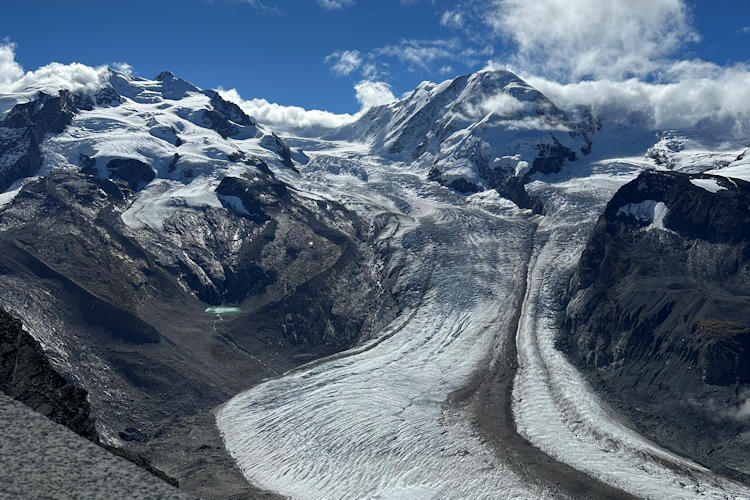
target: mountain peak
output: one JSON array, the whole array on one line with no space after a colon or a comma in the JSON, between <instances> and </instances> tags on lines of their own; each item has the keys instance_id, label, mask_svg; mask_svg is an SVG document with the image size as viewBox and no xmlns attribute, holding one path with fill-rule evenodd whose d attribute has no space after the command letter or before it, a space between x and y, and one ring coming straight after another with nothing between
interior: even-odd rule
<instances>
[{"instance_id":1,"label":"mountain peak","mask_svg":"<svg viewBox=\"0 0 750 500\"><path fill-rule=\"evenodd\" d=\"M158 81L163 81L176 80L177 78L171 71L165 70L161 72L154 78L154 79Z\"/></svg>"}]
</instances>

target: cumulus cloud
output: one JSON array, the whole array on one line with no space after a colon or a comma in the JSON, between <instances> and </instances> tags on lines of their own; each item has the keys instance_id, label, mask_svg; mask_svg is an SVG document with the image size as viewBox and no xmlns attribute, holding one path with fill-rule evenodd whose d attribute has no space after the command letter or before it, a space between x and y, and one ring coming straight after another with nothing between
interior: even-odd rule
<instances>
[{"instance_id":1,"label":"cumulus cloud","mask_svg":"<svg viewBox=\"0 0 750 500\"><path fill-rule=\"evenodd\" d=\"M133 67L129 63L125 62L114 62L110 64L111 68L117 71L126 75L133 75Z\"/></svg>"},{"instance_id":2,"label":"cumulus cloud","mask_svg":"<svg viewBox=\"0 0 750 500\"><path fill-rule=\"evenodd\" d=\"M671 82L665 83L644 82L635 78L624 80L602 79L563 84L541 77L526 77L527 81L563 108L588 107L596 114L610 121L638 124L655 129L669 129L690 128L707 121L721 122L728 136L738 137L749 132L750 114L750 72L746 66L723 68L714 65L713 72L687 73Z\"/></svg>"},{"instance_id":3,"label":"cumulus cloud","mask_svg":"<svg viewBox=\"0 0 750 500\"><path fill-rule=\"evenodd\" d=\"M461 112L463 118L478 120L490 114L496 115L500 117L511 117L516 113L523 110L526 105L521 101L510 95L505 93L500 93L491 96L483 101L473 105L465 105Z\"/></svg>"},{"instance_id":4,"label":"cumulus cloud","mask_svg":"<svg viewBox=\"0 0 750 500\"><path fill-rule=\"evenodd\" d=\"M387 83L376 81L365 81L358 82L355 86L355 96L362 108L357 114L340 114L319 110L310 110L296 106L288 106L272 103L264 99L243 99L236 89L217 89L222 97L239 105L243 110L261 123L270 127L274 130L281 132L298 133L313 136L326 130L339 127L355 120L370 107L389 103L396 100L391 88Z\"/></svg>"},{"instance_id":5,"label":"cumulus cloud","mask_svg":"<svg viewBox=\"0 0 750 500\"><path fill-rule=\"evenodd\" d=\"M14 82L22 78L24 74L24 71L20 64L15 61L15 44L8 42L6 42L0 46L0 88L5 88L9 86Z\"/></svg>"},{"instance_id":6,"label":"cumulus cloud","mask_svg":"<svg viewBox=\"0 0 750 500\"><path fill-rule=\"evenodd\" d=\"M339 9L350 6L354 4L354 0L318 0L318 4L323 8L329 10L334 10Z\"/></svg>"},{"instance_id":7,"label":"cumulus cloud","mask_svg":"<svg viewBox=\"0 0 750 500\"><path fill-rule=\"evenodd\" d=\"M105 66L95 68L79 63L63 64L55 62L45 65L34 71L25 72L21 65L15 61L15 44L6 41L0 45L0 92L10 94L31 94L41 91L49 93L54 93L62 89L66 89L74 91L94 92L106 84L109 69Z\"/></svg>"},{"instance_id":8,"label":"cumulus cloud","mask_svg":"<svg viewBox=\"0 0 750 500\"><path fill-rule=\"evenodd\" d=\"M336 51L326 57L325 62L333 62L331 69L336 75L341 76L348 75L362 65L362 59L358 50L345 50L343 51Z\"/></svg>"},{"instance_id":9,"label":"cumulus cloud","mask_svg":"<svg viewBox=\"0 0 750 500\"><path fill-rule=\"evenodd\" d=\"M526 105L509 94L501 93L493 96L484 101L481 105L481 108L484 113L491 113L499 115L509 115L522 110Z\"/></svg>"},{"instance_id":10,"label":"cumulus cloud","mask_svg":"<svg viewBox=\"0 0 750 500\"><path fill-rule=\"evenodd\" d=\"M577 80L585 77L602 78L617 78L648 75L658 70L663 59L671 55L685 43L698 40L698 36L690 25L688 8L683 0L565 0L495 0L488 9L485 21L495 32L513 41L516 46L515 58L518 65L528 71L534 71L561 79Z\"/></svg>"},{"instance_id":11,"label":"cumulus cloud","mask_svg":"<svg viewBox=\"0 0 750 500\"><path fill-rule=\"evenodd\" d=\"M295 130L313 130L335 128L353 120L355 115L347 114L339 114L318 110L309 110L296 106L286 106L270 102L264 99L254 99L244 100L235 89L226 90L219 88L218 92L224 98L239 105L244 111L255 118L261 123L267 125L273 129L283 132Z\"/></svg>"},{"instance_id":12,"label":"cumulus cloud","mask_svg":"<svg viewBox=\"0 0 750 500\"><path fill-rule=\"evenodd\" d=\"M329 129L336 128L356 120L366 110L371 107L390 103L397 100L389 84L382 82L364 80L354 86L355 96L363 108L356 114L342 113L333 113L316 109L307 109L297 106L285 106L262 99L243 99L236 89L217 89L219 93L224 99L236 103L248 114L260 122L279 132L301 133L311 136Z\"/></svg>"},{"instance_id":13,"label":"cumulus cloud","mask_svg":"<svg viewBox=\"0 0 750 500\"><path fill-rule=\"evenodd\" d=\"M371 81L365 80L355 84L356 99L361 105L363 109L366 109L375 106L387 104L397 101L389 84L379 81Z\"/></svg>"}]
</instances>

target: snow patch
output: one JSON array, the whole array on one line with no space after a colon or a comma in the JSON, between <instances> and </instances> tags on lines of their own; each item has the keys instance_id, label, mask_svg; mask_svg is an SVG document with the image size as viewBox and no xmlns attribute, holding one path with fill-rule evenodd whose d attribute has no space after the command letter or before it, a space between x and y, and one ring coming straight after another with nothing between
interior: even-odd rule
<instances>
[{"instance_id":1,"label":"snow patch","mask_svg":"<svg viewBox=\"0 0 750 500\"><path fill-rule=\"evenodd\" d=\"M669 211L667 206L663 202L652 200L647 200L637 203L630 203L623 206L618 209L617 215L629 215L639 221L651 223L644 229L648 231L655 229L668 230L664 225L664 219Z\"/></svg>"},{"instance_id":2,"label":"snow patch","mask_svg":"<svg viewBox=\"0 0 750 500\"><path fill-rule=\"evenodd\" d=\"M166 180L158 180L153 182L145 189L141 191L131 206L120 217L126 225L134 229L149 227L154 230L162 231L164 221L177 212L187 210L198 211L207 206L218 208L222 206L215 192L216 179L200 177L187 184Z\"/></svg>"},{"instance_id":3,"label":"snow patch","mask_svg":"<svg viewBox=\"0 0 750 500\"><path fill-rule=\"evenodd\" d=\"M240 198L235 196L218 195L218 199L226 205L228 205L234 211L241 214L246 215L251 215L245 208Z\"/></svg>"},{"instance_id":4,"label":"snow patch","mask_svg":"<svg viewBox=\"0 0 750 500\"><path fill-rule=\"evenodd\" d=\"M690 182L694 185L712 193L716 193L722 190L726 190L727 188L720 185L717 179L708 179L703 178L699 179L691 179Z\"/></svg>"}]
</instances>

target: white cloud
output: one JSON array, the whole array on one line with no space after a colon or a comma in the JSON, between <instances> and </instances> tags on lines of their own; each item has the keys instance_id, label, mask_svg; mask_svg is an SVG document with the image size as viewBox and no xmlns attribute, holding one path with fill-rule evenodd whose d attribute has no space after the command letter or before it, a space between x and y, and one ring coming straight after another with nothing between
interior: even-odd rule
<instances>
[{"instance_id":1,"label":"white cloud","mask_svg":"<svg viewBox=\"0 0 750 500\"><path fill-rule=\"evenodd\" d=\"M355 85L355 96L362 108L357 114L340 114L318 110L310 110L295 106L288 106L272 103L264 99L254 99L244 100L235 89L225 90L221 88L217 89L222 97L237 104L247 113L263 124L276 131L282 132L299 133L306 135L313 136L328 129L336 128L355 120L367 109L373 106L390 103L396 100L389 85L383 82L373 81L361 81Z\"/></svg>"},{"instance_id":2,"label":"white cloud","mask_svg":"<svg viewBox=\"0 0 750 500\"><path fill-rule=\"evenodd\" d=\"M464 27L464 16L462 12L457 10L448 10L443 13L441 17L440 23L442 26L455 28L459 29Z\"/></svg>"},{"instance_id":3,"label":"white cloud","mask_svg":"<svg viewBox=\"0 0 750 500\"><path fill-rule=\"evenodd\" d=\"M714 66L714 71L697 73L692 69L670 83L649 83L634 78L623 80L604 79L563 84L539 77L526 77L527 81L546 95L561 107L570 109L579 106L590 106L595 113L609 121L640 124L655 129L690 128L701 122L710 121L723 124L728 138L748 134L750 122L750 71L744 66L725 68ZM678 71L685 62L676 64L672 71Z\"/></svg>"},{"instance_id":4,"label":"white cloud","mask_svg":"<svg viewBox=\"0 0 750 500\"><path fill-rule=\"evenodd\" d=\"M23 77L24 71L22 67L15 60L15 44L9 42L5 42L0 47L0 89L5 88Z\"/></svg>"},{"instance_id":5,"label":"white cloud","mask_svg":"<svg viewBox=\"0 0 750 500\"><path fill-rule=\"evenodd\" d=\"M526 105L511 95L503 93L499 93L494 95L475 105L465 105L460 114L463 118L477 120L483 118L489 114L493 114L498 116L511 118L513 114L518 112L524 109Z\"/></svg>"},{"instance_id":6,"label":"white cloud","mask_svg":"<svg viewBox=\"0 0 750 500\"><path fill-rule=\"evenodd\" d=\"M281 15L282 11L277 7L268 5L264 1L260 0L245 0L248 4L263 12L267 14L274 15Z\"/></svg>"},{"instance_id":7,"label":"white cloud","mask_svg":"<svg viewBox=\"0 0 750 500\"><path fill-rule=\"evenodd\" d=\"M339 114L318 110L309 110L296 106L286 106L270 102L264 99L256 99L244 100L235 89L226 90L219 88L218 91L223 98L237 104L247 113L263 124L267 125L273 129L284 132L294 130L305 129L310 130L332 128L340 126L353 120L355 115L347 114Z\"/></svg>"},{"instance_id":8,"label":"white cloud","mask_svg":"<svg viewBox=\"0 0 750 500\"><path fill-rule=\"evenodd\" d=\"M365 79L372 79L379 74L377 67L374 63L365 63L362 67L362 73Z\"/></svg>"},{"instance_id":9,"label":"white cloud","mask_svg":"<svg viewBox=\"0 0 750 500\"><path fill-rule=\"evenodd\" d=\"M504 93L500 93L493 96L484 101L481 105L481 108L484 113L491 113L503 116L515 113L521 110L525 107L525 104L512 96Z\"/></svg>"},{"instance_id":10,"label":"white cloud","mask_svg":"<svg viewBox=\"0 0 750 500\"><path fill-rule=\"evenodd\" d=\"M334 73L339 76L349 75L350 73L359 68L362 64L362 59L358 50L345 50L343 51L336 51L326 57L325 61L328 62L335 61L331 68Z\"/></svg>"},{"instance_id":11,"label":"white cloud","mask_svg":"<svg viewBox=\"0 0 750 500\"><path fill-rule=\"evenodd\" d=\"M746 26L741 29L741 30L742 33L746 34L750 34L750 26Z\"/></svg>"},{"instance_id":12,"label":"white cloud","mask_svg":"<svg viewBox=\"0 0 750 500\"><path fill-rule=\"evenodd\" d=\"M410 70L419 70L426 71L437 70L446 67L448 63L459 64L470 69L484 63L494 52L494 48L489 44L482 46L475 44L468 45L460 39L456 38L444 39L423 40L415 39L402 39L397 43L377 48L363 56L377 63L383 64L387 58L394 58L403 66Z\"/></svg>"},{"instance_id":13,"label":"white cloud","mask_svg":"<svg viewBox=\"0 0 750 500\"><path fill-rule=\"evenodd\" d=\"M684 0L539 0L493 0L486 13L485 21L495 32L513 41L517 47L515 63L526 71L533 71L557 78L576 80L583 77L606 78L619 78L631 76L645 76L658 70L662 59L671 55L685 43L699 39L689 23L689 13Z\"/></svg>"},{"instance_id":14,"label":"white cloud","mask_svg":"<svg viewBox=\"0 0 750 500\"><path fill-rule=\"evenodd\" d=\"M403 39L397 44L390 45L376 49L372 54L376 56L389 56L397 58L399 61L415 67L426 68L431 63L440 59L449 59L454 58L460 52L461 48L460 42L456 39L446 40L425 40Z\"/></svg>"},{"instance_id":15,"label":"white cloud","mask_svg":"<svg viewBox=\"0 0 750 500\"><path fill-rule=\"evenodd\" d=\"M319 5L325 9L330 10L334 10L339 9L350 6L354 4L354 0L317 0Z\"/></svg>"},{"instance_id":16,"label":"white cloud","mask_svg":"<svg viewBox=\"0 0 750 500\"><path fill-rule=\"evenodd\" d=\"M15 61L15 44L6 41L0 45L0 92L11 94L29 94L41 91L49 93L54 93L62 89L75 91L94 92L106 84L108 73L108 68L104 66L94 68L80 63L63 64L55 62L45 65L34 71L24 72L22 66Z\"/></svg>"},{"instance_id":17,"label":"white cloud","mask_svg":"<svg viewBox=\"0 0 750 500\"><path fill-rule=\"evenodd\" d=\"M699 39L690 23L688 9L685 0L538 0L534 2L519 0L492 0L484 5L484 21L497 34L515 42L516 50L504 62L490 61L487 68L513 70L565 110L585 106L605 120L633 124L653 129L705 127L713 126L724 133L728 139L750 134L750 71L746 65L723 67L701 60L679 60L674 56L684 44ZM463 4L464 12L468 12L467 4Z\"/></svg>"},{"instance_id":18,"label":"white cloud","mask_svg":"<svg viewBox=\"0 0 750 500\"><path fill-rule=\"evenodd\" d=\"M397 100L393 93L389 84L379 81L371 81L365 80L355 84L356 99L361 104L363 109L366 109L375 106L388 104Z\"/></svg>"},{"instance_id":19,"label":"white cloud","mask_svg":"<svg viewBox=\"0 0 750 500\"><path fill-rule=\"evenodd\" d=\"M126 75L133 75L133 67L129 63L125 62L114 62L110 64L111 68L117 71Z\"/></svg>"}]
</instances>

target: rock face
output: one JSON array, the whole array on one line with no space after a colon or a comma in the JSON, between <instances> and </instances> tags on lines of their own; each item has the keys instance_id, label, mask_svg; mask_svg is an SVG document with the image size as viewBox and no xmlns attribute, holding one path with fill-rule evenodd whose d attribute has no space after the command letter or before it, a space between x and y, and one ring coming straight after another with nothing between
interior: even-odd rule
<instances>
[{"instance_id":1,"label":"rock face","mask_svg":"<svg viewBox=\"0 0 750 500\"><path fill-rule=\"evenodd\" d=\"M108 162L106 166L109 178L117 179L125 181L131 190L135 191L143 188L147 184L155 178L155 174L153 168L146 163L135 159L113 159Z\"/></svg>"},{"instance_id":2,"label":"rock face","mask_svg":"<svg viewBox=\"0 0 750 500\"><path fill-rule=\"evenodd\" d=\"M86 391L72 385L53 369L49 361L39 345L22 327L21 322L0 308L0 390L50 419L95 442L98 440L94 420L91 415Z\"/></svg>"},{"instance_id":3,"label":"rock face","mask_svg":"<svg viewBox=\"0 0 750 500\"><path fill-rule=\"evenodd\" d=\"M750 426L745 409L750 391L750 190L750 183L739 180L700 175L647 171L618 191L600 218L581 257L579 267L571 283L564 324L569 336L562 341L573 360L592 376L607 397L633 419L634 423L657 441L700 462L732 474L742 475L750 473L750 456L746 432Z\"/></svg>"},{"instance_id":4,"label":"rock face","mask_svg":"<svg viewBox=\"0 0 750 500\"><path fill-rule=\"evenodd\" d=\"M70 124L75 113L82 109L92 109L92 103L87 99L63 90L56 96L40 93L37 99L30 102L16 105L0 124L0 192L4 191L18 179L35 175L39 172L42 162L40 146L46 134L60 132Z\"/></svg>"}]
</instances>

